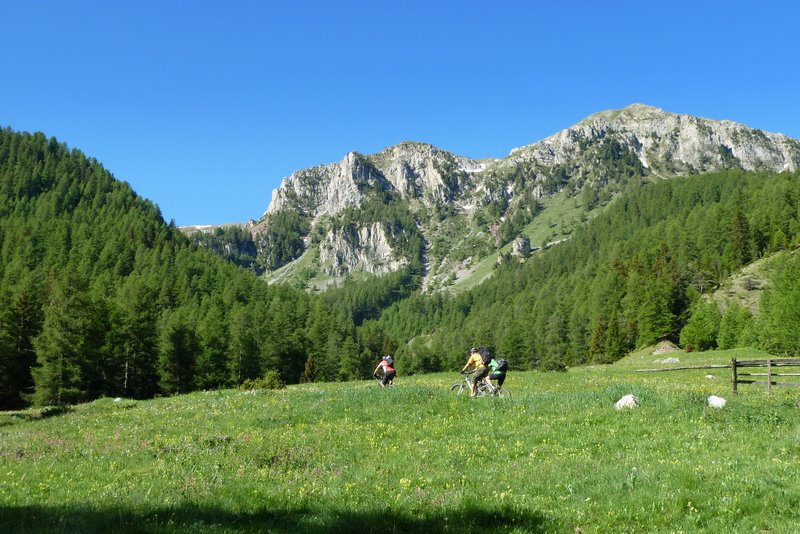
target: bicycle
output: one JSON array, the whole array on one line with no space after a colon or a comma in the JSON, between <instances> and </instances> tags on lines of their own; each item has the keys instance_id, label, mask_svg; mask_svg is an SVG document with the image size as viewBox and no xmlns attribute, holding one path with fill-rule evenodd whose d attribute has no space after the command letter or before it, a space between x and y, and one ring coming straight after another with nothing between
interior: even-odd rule
<instances>
[{"instance_id":1,"label":"bicycle","mask_svg":"<svg viewBox=\"0 0 800 534\"><path fill-rule=\"evenodd\" d=\"M511 398L511 393L506 389L488 384L482 380L478 383L476 396L480 397L487 396L496 396L500 398ZM466 392L471 392L472 383L469 377L474 371L462 373L465 375L463 382L456 383L451 387L450 391L456 395L460 395Z\"/></svg>"},{"instance_id":2,"label":"bicycle","mask_svg":"<svg viewBox=\"0 0 800 534\"><path fill-rule=\"evenodd\" d=\"M394 378L390 379L384 386L383 381L383 377L376 374L371 375L376 381L378 386L385 387L389 387L393 385Z\"/></svg>"}]
</instances>

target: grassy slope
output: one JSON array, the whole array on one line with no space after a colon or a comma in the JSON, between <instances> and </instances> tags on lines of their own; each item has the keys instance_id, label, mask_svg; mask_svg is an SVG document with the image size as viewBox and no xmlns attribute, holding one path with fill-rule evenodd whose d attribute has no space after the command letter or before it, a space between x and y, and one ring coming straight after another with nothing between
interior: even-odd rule
<instances>
[{"instance_id":1,"label":"grassy slope","mask_svg":"<svg viewBox=\"0 0 800 534\"><path fill-rule=\"evenodd\" d=\"M769 398L760 386L744 386L737 397L730 395L730 372L689 371L639 374L635 369L654 366L652 354L638 353L612 366L577 368L565 373L510 373L506 386L513 392L512 400L455 398L447 392L458 373L404 377L390 390L382 390L373 382L292 386L284 390L250 393L235 391L210 392L138 402L102 399L65 414L31 420L35 412L0 415L0 525L13 532L77 531L220 532L224 531L399 532L539 532L789 532L800 522L800 443L798 439L798 392L793 388L776 389ZM729 362L732 352L701 354L674 353L686 364ZM611 405L626 393L635 393L643 403L638 410L616 412ZM730 400L723 411L706 408L705 398L712 393ZM753 356L754 351L736 351L738 357Z\"/></svg>"},{"instance_id":2,"label":"grassy slope","mask_svg":"<svg viewBox=\"0 0 800 534\"><path fill-rule=\"evenodd\" d=\"M533 248L541 247L546 244L552 244L567 239L584 214L582 207L576 203L575 199L567 196L565 191L540 200L544 210L536 218L523 229L521 233L528 237ZM497 261L497 254L490 254L457 279L453 287L459 291L468 290L480 284L492 275ZM510 241L500 249L500 253L510 253L513 245ZM596 215L600 210L596 210L592 215Z\"/></svg>"}]
</instances>

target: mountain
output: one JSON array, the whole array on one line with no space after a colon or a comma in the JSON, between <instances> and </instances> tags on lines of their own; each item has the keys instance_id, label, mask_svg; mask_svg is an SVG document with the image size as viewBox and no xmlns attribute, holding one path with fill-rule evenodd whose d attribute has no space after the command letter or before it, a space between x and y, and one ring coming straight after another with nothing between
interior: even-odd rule
<instances>
[{"instance_id":1,"label":"mountain","mask_svg":"<svg viewBox=\"0 0 800 534\"><path fill-rule=\"evenodd\" d=\"M626 187L653 180L726 169L793 171L800 166L800 142L784 135L764 132L741 124L670 113L636 103L624 109L597 113L543 140L513 150L503 159L473 160L418 142L405 142L369 156L351 152L341 161L297 171L283 180L262 218L248 226L256 249L255 264L271 282L290 280L308 287L322 287L353 273L383 274L406 268L420 275L423 288L436 289L486 279L496 261L513 253L525 257L528 242L533 250L567 238L577 224L593 216Z\"/></svg>"},{"instance_id":2,"label":"mountain","mask_svg":"<svg viewBox=\"0 0 800 534\"><path fill-rule=\"evenodd\" d=\"M648 107L593 116L560 135L520 149L500 160L471 161L421 143L405 143L370 156L350 154L343 163L299 171L287 179L266 216L244 230L236 225L207 232L210 241L198 244L230 256L224 262L163 221L158 207L113 178L98 162L43 135L0 130L0 409L36 404L67 404L104 396L145 398L277 378L287 382L367 378L380 354L392 354L403 374L460 369L467 346L485 346L510 360L513 369L563 369L567 366L615 361L630 351L666 339L694 350L754 346L779 356L799 353L800 303L800 171L796 170L796 141L729 125L664 114ZM269 286L252 273L271 267L268 276L310 286L344 278L338 286L317 296L282 284ZM747 138L724 158L689 149L703 130L702 143ZM640 140L641 134L672 120L677 134ZM702 159L707 167L731 165L717 172L695 174ZM457 285L461 291L435 291Z\"/></svg>"}]
</instances>

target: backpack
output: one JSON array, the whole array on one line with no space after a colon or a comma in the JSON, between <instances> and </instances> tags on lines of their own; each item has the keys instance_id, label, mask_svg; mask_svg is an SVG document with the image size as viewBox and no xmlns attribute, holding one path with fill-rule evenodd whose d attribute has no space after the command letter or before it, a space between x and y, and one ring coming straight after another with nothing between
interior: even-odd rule
<instances>
[{"instance_id":1,"label":"backpack","mask_svg":"<svg viewBox=\"0 0 800 534\"><path fill-rule=\"evenodd\" d=\"M478 348L478 353L480 354L482 362L484 365L488 366L492 359L492 355L491 354L488 350L484 348L480 348L479 350Z\"/></svg>"},{"instance_id":2,"label":"backpack","mask_svg":"<svg viewBox=\"0 0 800 534\"><path fill-rule=\"evenodd\" d=\"M497 360L497 371L500 372L507 372L509 367L508 364L507 360L501 358Z\"/></svg>"}]
</instances>

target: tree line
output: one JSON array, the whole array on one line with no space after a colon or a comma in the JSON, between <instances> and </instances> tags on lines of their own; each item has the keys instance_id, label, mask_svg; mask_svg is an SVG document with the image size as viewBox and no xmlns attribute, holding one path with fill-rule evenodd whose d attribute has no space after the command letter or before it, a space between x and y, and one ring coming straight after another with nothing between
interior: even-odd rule
<instances>
[{"instance_id":1,"label":"tree line","mask_svg":"<svg viewBox=\"0 0 800 534\"><path fill-rule=\"evenodd\" d=\"M390 275L347 283L319 295L284 286L268 286L250 269L239 267L196 245L163 218L158 207L112 176L98 162L42 134L26 134L0 129L0 409L84 401L103 396L147 397L234 386L276 370L285 382L365 378L379 354L393 353L403 374L458 368L470 345L486 345L507 358L516 369L557 369L592 362L612 362L634 348L668 338L695 349L757 345L777 354L797 354L800 301L800 261L793 252L800 241L800 191L797 173L770 174L729 171L641 185L632 181L600 215L575 230L570 240L534 254L526 263L506 262L482 285L461 294L419 292L421 236L409 232L402 252L413 258L408 268ZM706 299L729 275L755 259L781 253L758 314L734 304L721 310ZM392 212L397 224L412 224Z\"/></svg>"}]
</instances>

